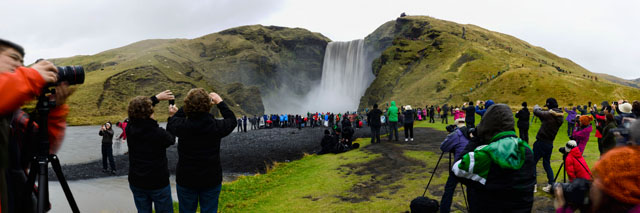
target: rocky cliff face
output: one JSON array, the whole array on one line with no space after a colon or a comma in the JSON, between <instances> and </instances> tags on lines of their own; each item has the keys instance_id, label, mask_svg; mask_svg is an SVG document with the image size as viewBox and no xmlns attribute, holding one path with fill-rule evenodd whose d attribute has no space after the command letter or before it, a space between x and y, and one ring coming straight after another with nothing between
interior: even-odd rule
<instances>
[{"instance_id":1,"label":"rocky cliff face","mask_svg":"<svg viewBox=\"0 0 640 213\"><path fill-rule=\"evenodd\" d=\"M559 57L543 49L511 36L491 31L472 25L464 25L424 16L406 16L384 24L365 39L372 49L383 49L381 56L372 61L372 71L376 77L360 101L360 109L371 108L374 103L383 104L393 100L403 105L409 104L422 107L428 104L441 104L459 105L468 101L492 99L502 103L518 105L523 101L542 104L547 97L556 97L561 104L570 105L584 104L591 100L604 100L621 97L631 99L640 97L637 89L613 83L604 79L597 79L595 74L565 58Z\"/></svg>"},{"instance_id":2,"label":"rocky cliff face","mask_svg":"<svg viewBox=\"0 0 640 213\"><path fill-rule=\"evenodd\" d=\"M321 77L324 51L329 39L317 33L313 33L303 29L254 25L235 28L193 39L146 40L90 56L79 56L52 60L58 65L83 65L87 72L85 84L79 85L79 89L69 102L73 110L70 115L70 121L74 124L100 123L104 120L119 120L126 117L126 107L130 99L138 95L150 96L166 89L171 89L176 96L178 107L190 88L200 87L219 93L232 108L237 116L245 115L262 114L267 108L283 104L293 96L301 96L307 94L310 85L317 84ZM156 117L166 117L165 103L156 108Z\"/></svg>"}]
</instances>

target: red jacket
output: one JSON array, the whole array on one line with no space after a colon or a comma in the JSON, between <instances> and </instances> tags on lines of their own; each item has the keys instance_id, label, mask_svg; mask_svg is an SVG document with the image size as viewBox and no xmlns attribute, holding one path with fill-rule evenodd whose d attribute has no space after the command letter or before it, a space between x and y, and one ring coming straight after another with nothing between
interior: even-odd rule
<instances>
[{"instance_id":1,"label":"red jacket","mask_svg":"<svg viewBox=\"0 0 640 213\"><path fill-rule=\"evenodd\" d=\"M21 106L27 101L32 100L34 97L39 95L46 82L38 72L34 69L23 67L19 67L13 72L4 72L0 73L0 91L2 91L2 101L0 101L0 115L7 115L13 112Z\"/></svg>"},{"instance_id":2,"label":"red jacket","mask_svg":"<svg viewBox=\"0 0 640 213\"><path fill-rule=\"evenodd\" d=\"M591 175L589 167L583 157L578 147L576 147L571 150L566 159L565 164L567 173L569 177L570 182L577 178L581 178L589 180L592 180Z\"/></svg>"}]
</instances>

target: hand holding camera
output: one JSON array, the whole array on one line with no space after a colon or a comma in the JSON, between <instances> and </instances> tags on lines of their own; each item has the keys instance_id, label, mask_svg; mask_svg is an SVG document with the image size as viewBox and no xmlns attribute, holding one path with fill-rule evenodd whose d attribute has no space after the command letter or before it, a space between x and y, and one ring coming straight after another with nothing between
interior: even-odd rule
<instances>
[{"instance_id":1,"label":"hand holding camera","mask_svg":"<svg viewBox=\"0 0 640 213\"><path fill-rule=\"evenodd\" d=\"M36 70L43 78L47 83L56 83L58 80L58 70L54 64L48 61L45 60L41 60L31 66L31 68Z\"/></svg>"},{"instance_id":2,"label":"hand holding camera","mask_svg":"<svg viewBox=\"0 0 640 213\"><path fill-rule=\"evenodd\" d=\"M160 93L155 96L159 101L168 100L173 100L176 98L170 90L166 90Z\"/></svg>"},{"instance_id":3,"label":"hand holding camera","mask_svg":"<svg viewBox=\"0 0 640 213\"><path fill-rule=\"evenodd\" d=\"M209 93L210 98L212 99L212 103L214 104L218 104L223 101L221 97L216 93L214 92L210 92L212 93Z\"/></svg>"}]
</instances>

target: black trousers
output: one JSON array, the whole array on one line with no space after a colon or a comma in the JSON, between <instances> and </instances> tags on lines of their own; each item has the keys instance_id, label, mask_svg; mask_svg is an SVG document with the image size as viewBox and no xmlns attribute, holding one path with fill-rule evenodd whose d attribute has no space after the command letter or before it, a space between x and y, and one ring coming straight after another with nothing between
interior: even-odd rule
<instances>
[{"instance_id":1,"label":"black trousers","mask_svg":"<svg viewBox=\"0 0 640 213\"><path fill-rule=\"evenodd\" d=\"M112 144L102 144L102 155L103 165L103 169L107 170L107 159L108 159L111 169L112 170L116 170L115 163L114 159L113 154Z\"/></svg>"},{"instance_id":2,"label":"black trousers","mask_svg":"<svg viewBox=\"0 0 640 213\"><path fill-rule=\"evenodd\" d=\"M447 114L443 114L441 117L442 119L441 123L445 123L445 121L447 125L448 123L448 118Z\"/></svg>"},{"instance_id":3,"label":"black trousers","mask_svg":"<svg viewBox=\"0 0 640 213\"><path fill-rule=\"evenodd\" d=\"M378 127L371 126L371 134L372 132L371 140L371 144L378 143L380 143L380 129L379 125Z\"/></svg>"},{"instance_id":4,"label":"black trousers","mask_svg":"<svg viewBox=\"0 0 640 213\"><path fill-rule=\"evenodd\" d=\"M434 115L429 116L430 120L429 119L429 123L435 123Z\"/></svg>"},{"instance_id":5,"label":"black trousers","mask_svg":"<svg viewBox=\"0 0 640 213\"><path fill-rule=\"evenodd\" d=\"M524 126L520 127L519 125L518 129L519 127L519 137L523 140L527 142L529 142L528 132L529 126Z\"/></svg>"},{"instance_id":6,"label":"black trousers","mask_svg":"<svg viewBox=\"0 0 640 213\"><path fill-rule=\"evenodd\" d=\"M413 138L413 123L408 123L410 124L404 124L404 128L405 138Z\"/></svg>"}]
</instances>

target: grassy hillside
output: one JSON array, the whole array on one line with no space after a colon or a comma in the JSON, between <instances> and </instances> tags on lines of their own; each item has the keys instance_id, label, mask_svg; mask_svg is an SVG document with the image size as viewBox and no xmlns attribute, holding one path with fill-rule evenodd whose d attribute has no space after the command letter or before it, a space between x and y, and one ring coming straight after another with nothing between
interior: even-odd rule
<instances>
[{"instance_id":1,"label":"grassy hillside","mask_svg":"<svg viewBox=\"0 0 640 213\"><path fill-rule=\"evenodd\" d=\"M637 88L640 88L640 78L638 79L629 80L616 77L617 76L607 75L609 74L597 73L598 77L603 78L612 82L617 83L623 85L629 86Z\"/></svg>"},{"instance_id":2,"label":"grassy hillside","mask_svg":"<svg viewBox=\"0 0 640 213\"><path fill-rule=\"evenodd\" d=\"M555 97L561 105L585 104L589 101L597 101L624 98L633 100L640 98L640 89L620 85L601 78L596 79L594 74L568 59L557 56L543 49L511 36L491 31L472 25L465 25L424 16L407 16L383 25L365 40L374 47L387 47L373 63L373 72L377 76L361 100L360 108L370 107L375 103L381 103L394 100L407 104L418 105L450 103L458 105L464 101L493 99L499 102L517 105L523 101L542 103L549 97Z\"/></svg>"},{"instance_id":3,"label":"grassy hillside","mask_svg":"<svg viewBox=\"0 0 640 213\"><path fill-rule=\"evenodd\" d=\"M278 93L286 88L287 94L300 95L308 93L308 85L318 81L321 76L324 51L329 39L317 33L313 33L303 29L254 25L235 28L193 39L145 40L90 56L78 56L53 60L58 66L71 65L83 65L87 73L85 83L78 86L78 91L70 98L71 109L69 120L72 125L91 124L119 120L126 118L126 107L130 99L138 95L150 96L166 89L171 89L177 97L177 105L181 106L187 91L192 88L199 87L220 93L238 116L264 113L266 107L262 100L266 98L277 102L282 95ZM156 109L156 118L163 120L167 115L167 103L161 103Z\"/></svg>"}]
</instances>

